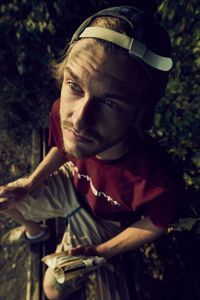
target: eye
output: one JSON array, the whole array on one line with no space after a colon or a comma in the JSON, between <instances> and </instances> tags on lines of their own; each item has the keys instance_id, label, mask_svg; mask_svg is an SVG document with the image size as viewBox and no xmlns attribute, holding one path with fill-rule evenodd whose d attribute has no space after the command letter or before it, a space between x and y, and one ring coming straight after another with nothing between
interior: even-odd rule
<instances>
[{"instance_id":1,"label":"eye","mask_svg":"<svg viewBox=\"0 0 200 300\"><path fill-rule=\"evenodd\" d=\"M68 81L66 82L71 91L78 93L81 93L82 91L81 87L79 85L72 81Z\"/></svg>"},{"instance_id":2,"label":"eye","mask_svg":"<svg viewBox=\"0 0 200 300\"><path fill-rule=\"evenodd\" d=\"M109 107L115 109L119 108L119 106L114 100L107 98L105 99L103 99L102 102Z\"/></svg>"}]
</instances>

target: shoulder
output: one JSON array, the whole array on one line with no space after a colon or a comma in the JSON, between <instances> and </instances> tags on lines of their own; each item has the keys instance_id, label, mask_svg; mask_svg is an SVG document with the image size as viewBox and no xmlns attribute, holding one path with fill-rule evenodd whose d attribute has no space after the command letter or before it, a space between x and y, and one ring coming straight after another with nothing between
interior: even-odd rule
<instances>
[{"instance_id":1,"label":"shoulder","mask_svg":"<svg viewBox=\"0 0 200 300\"><path fill-rule=\"evenodd\" d=\"M53 104L49 116L49 145L52 146L56 146L63 151L62 132L61 133L60 122L60 116L59 112L60 108L60 99L57 99Z\"/></svg>"},{"instance_id":2,"label":"shoulder","mask_svg":"<svg viewBox=\"0 0 200 300\"><path fill-rule=\"evenodd\" d=\"M56 100L53 104L49 115L50 123L51 127L60 127L60 111L59 113L60 109L60 98Z\"/></svg>"},{"instance_id":3,"label":"shoulder","mask_svg":"<svg viewBox=\"0 0 200 300\"><path fill-rule=\"evenodd\" d=\"M59 116L60 102L60 98L59 98L55 101L54 102L51 109L50 113L50 117L53 116L54 117Z\"/></svg>"},{"instance_id":4,"label":"shoulder","mask_svg":"<svg viewBox=\"0 0 200 300\"><path fill-rule=\"evenodd\" d=\"M164 147L159 144L155 139L147 135L144 139L138 139L137 151L136 156L138 169L142 176L146 178L148 182L151 182L156 185L163 186L170 188L178 184L183 184L182 175L182 170L178 162L175 162L171 156Z\"/></svg>"}]
</instances>

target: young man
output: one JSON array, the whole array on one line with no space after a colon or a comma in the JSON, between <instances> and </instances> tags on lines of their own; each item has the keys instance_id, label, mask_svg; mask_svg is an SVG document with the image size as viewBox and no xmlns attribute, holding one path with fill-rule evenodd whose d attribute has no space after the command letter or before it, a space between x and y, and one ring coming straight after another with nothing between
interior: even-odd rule
<instances>
[{"instance_id":1,"label":"young man","mask_svg":"<svg viewBox=\"0 0 200 300\"><path fill-rule=\"evenodd\" d=\"M119 261L118 255L138 247L161 236L166 230L167 226L174 221L181 196L182 182L175 167L168 157L156 143L144 133L152 119L155 103L163 96L172 62L170 56L170 44L168 36L152 14L133 7L122 6L104 10L89 18L79 27L73 37L65 57L56 69L56 77L62 84L60 99L54 103L50 116L50 142L52 148L46 157L30 176L1 188L1 194L8 200L1 206L8 214L24 226L23 232L25 239L34 242L45 240L49 235L48 229L42 227L38 221L52 217L61 216L67 217L69 226L68 231L71 238L64 247L68 246L71 254L99 255L108 258L113 258L114 270L104 267L97 271L98 282L96 288L100 299L129 299L124 273ZM68 283L61 285L57 283L51 271L48 270L45 277L44 288L48 299L64 299L81 287L83 282L71 287ZM107 285L106 296L101 289L103 285ZM7 236L11 241L16 240L16 229L15 236ZM23 237L20 230L17 238ZM118 271L120 275L120 285L118 281Z\"/></svg>"}]
</instances>

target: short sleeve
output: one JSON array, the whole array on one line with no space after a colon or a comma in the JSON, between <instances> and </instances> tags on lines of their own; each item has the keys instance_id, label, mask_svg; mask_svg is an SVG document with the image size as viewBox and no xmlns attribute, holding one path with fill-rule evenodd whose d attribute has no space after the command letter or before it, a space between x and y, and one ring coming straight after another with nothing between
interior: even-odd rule
<instances>
[{"instance_id":1,"label":"short sleeve","mask_svg":"<svg viewBox=\"0 0 200 300\"><path fill-rule=\"evenodd\" d=\"M48 143L50 147L55 147L55 146L63 152L63 144L61 131L60 124L59 112L60 106L60 99L59 99L55 101L52 107L51 111L49 115L49 132Z\"/></svg>"},{"instance_id":2,"label":"short sleeve","mask_svg":"<svg viewBox=\"0 0 200 300\"><path fill-rule=\"evenodd\" d=\"M155 225L159 227L165 228L172 224L178 219L179 211L180 211L181 203L183 203L184 197L184 190L182 189L176 189L178 190L166 191L164 192L160 195L151 201L148 202L143 205L144 212L146 216L150 216L149 217L154 224Z\"/></svg>"}]
</instances>

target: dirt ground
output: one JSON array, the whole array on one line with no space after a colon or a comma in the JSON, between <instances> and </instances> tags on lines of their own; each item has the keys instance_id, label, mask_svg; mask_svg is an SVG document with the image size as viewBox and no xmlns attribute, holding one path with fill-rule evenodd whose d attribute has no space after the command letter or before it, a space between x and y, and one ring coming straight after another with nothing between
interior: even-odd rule
<instances>
[{"instance_id":1,"label":"dirt ground","mask_svg":"<svg viewBox=\"0 0 200 300\"><path fill-rule=\"evenodd\" d=\"M28 245L24 244L20 246L11 247L7 247L0 244L0 278L1 282L0 287L0 300L37 300L36 293L33 299L33 295L37 292L37 282L34 277L37 271L33 270L36 266L33 261L33 256L30 250ZM10 229L16 226L14 222L5 217L6 216L1 215L0 226L0 237Z\"/></svg>"}]
</instances>

